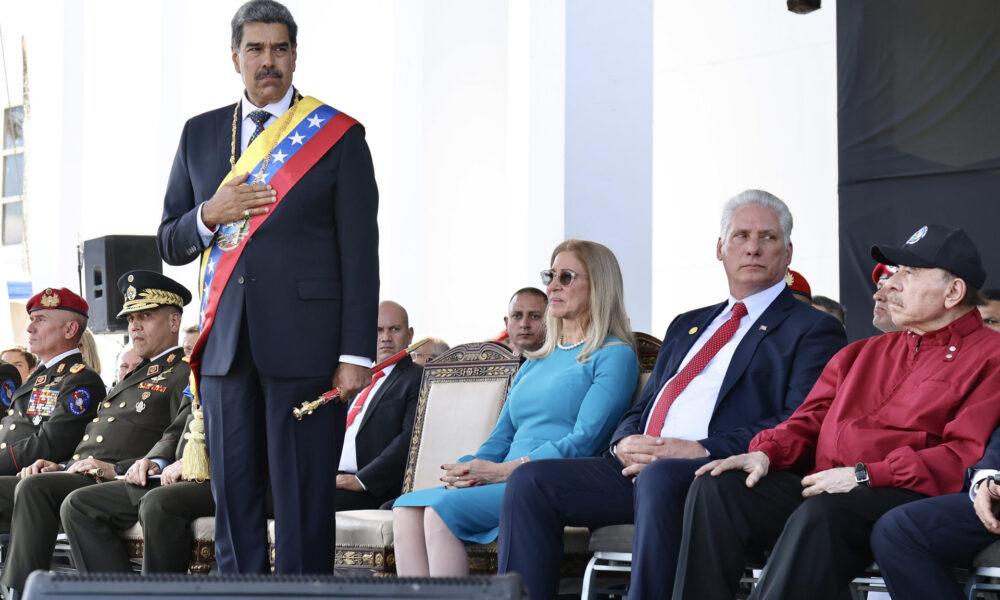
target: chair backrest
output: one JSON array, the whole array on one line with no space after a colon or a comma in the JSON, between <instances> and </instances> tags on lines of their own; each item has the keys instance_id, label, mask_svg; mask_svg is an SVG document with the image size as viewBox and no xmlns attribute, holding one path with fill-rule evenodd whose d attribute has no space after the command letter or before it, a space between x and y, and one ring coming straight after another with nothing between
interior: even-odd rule
<instances>
[{"instance_id":1,"label":"chair backrest","mask_svg":"<svg viewBox=\"0 0 1000 600\"><path fill-rule=\"evenodd\" d=\"M512 380L522 360L505 347L494 342L475 342L454 347L425 364L402 490L402 493L439 486L441 473L440 465L453 462L462 455L471 454L487 439L497 421Z\"/></svg>"},{"instance_id":2,"label":"chair backrest","mask_svg":"<svg viewBox=\"0 0 1000 600\"><path fill-rule=\"evenodd\" d=\"M639 364L639 376L637 386L633 398L633 404L637 401L650 377L661 345L661 341L651 335L639 332L634 332L635 341Z\"/></svg>"}]
</instances>

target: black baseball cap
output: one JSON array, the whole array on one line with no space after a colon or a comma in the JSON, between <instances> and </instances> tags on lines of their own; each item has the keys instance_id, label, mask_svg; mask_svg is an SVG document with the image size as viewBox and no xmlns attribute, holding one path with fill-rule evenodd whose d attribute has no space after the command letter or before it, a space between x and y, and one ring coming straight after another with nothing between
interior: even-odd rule
<instances>
[{"instance_id":1,"label":"black baseball cap","mask_svg":"<svg viewBox=\"0 0 1000 600\"><path fill-rule=\"evenodd\" d=\"M983 269L979 252L969 236L962 229L938 224L930 224L919 228L901 247L879 244L872 246L871 254L874 259L887 265L902 265L921 268L941 268L966 281L968 285L978 289L984 284L987 275Z\"/></svg>"}]
</instances>

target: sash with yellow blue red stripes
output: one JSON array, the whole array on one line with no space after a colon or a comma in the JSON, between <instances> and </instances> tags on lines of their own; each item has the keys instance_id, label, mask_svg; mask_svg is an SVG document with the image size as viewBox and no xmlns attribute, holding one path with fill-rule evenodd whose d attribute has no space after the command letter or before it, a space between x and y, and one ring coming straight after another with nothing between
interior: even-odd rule
<instances>
[{"instance_id":1,"label":"sash with yellow blue red stripes","mask_svg":"<svg viewBox=\"0 0 1000 600\"><path fill-rule=\"evenodd\" d=\"M270 185L276 193L276 199L267 212L220 227L208 248L203 252L200 264L200 315L201 331L192 351L190 359L193 381L197 383L200 371L200 357L215 319L218 302L248 240L267 218L274 214L287 194L301 178L357 121L312 97L305 97L288 110L293 111L291 116L283 115L261 133L240 157L234 168L220 184L220 188L238 173L250 173L253 181ZM271 155L265 172L260 172L269 151ZM283 139L277 140L281 129L288 133ZM281 127L287 117L288 124Z\"/></svg>"}]
</instances>

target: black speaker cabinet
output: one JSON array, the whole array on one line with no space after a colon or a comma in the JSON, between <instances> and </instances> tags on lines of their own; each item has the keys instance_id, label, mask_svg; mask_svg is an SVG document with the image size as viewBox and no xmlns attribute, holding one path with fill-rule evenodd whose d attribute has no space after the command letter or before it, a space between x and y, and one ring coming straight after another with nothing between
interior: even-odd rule
<instances>
[{"instance_id":1,"label":"black speaker cabinet","mask_svg":"<svg viewBox=\"0 0 1000 600\"><path fill-rule=\"evenodd\" d=\"M123 298L117 287L117 281L122 274L135 269L145 269L162 273L162 262L156 245L155 236L111 235L84 241L83 254L83 272L85 296L90 306L89 317L89 327L96 333L118 333L127 331L127 323L115 317L122 308Z\"/></svg>"},{"instance_id":2,"label":"black speaker cabinet","mask_svg":"<svg viewBox=\"0 0 1000 600\"><path fill-rule=\"evenodd\" d=\"M86 600L146 600L211 598L215 600L233 600L249 598L301 599L361 599L384 598L424 600L433 599L468 599L515 600L527 597L520 577L515 574L496 576L473 576L462 578L371 578L320 576L222 575L192 575L170 574L143 575L132 573L97 573L85 575L73 575L36 571L28 577L23 596L24 600L48 600L63 599Z\"/></svg>"}]
</instances>

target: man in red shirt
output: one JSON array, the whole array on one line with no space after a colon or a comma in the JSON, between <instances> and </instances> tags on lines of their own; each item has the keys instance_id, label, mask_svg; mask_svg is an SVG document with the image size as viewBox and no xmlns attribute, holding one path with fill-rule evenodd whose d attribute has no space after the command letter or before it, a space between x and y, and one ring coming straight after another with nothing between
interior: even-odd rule
<instances>
[{"instance_id":1,"label":"man in red shirt","mask_svg":"<svg viewBox=\"0 0 1000 600\"><path fill-rule=\"evenodd\" d=\"M988 439L1000 419L1000 337L985 327L977 309L985 276L977 249L963 230L931 224L916 231L902 247L874 245L871 256L880 262L900 268L884 285L892 321L905 330L862 340L846 347L830 361L806 399L787 421L754 436L748 452L701 466L687 498L680 558L673 598L733 599L748 556L762 558L765 551L772 550L759 582L749 598L842 598L850 581L873 561L868 539L875 521L885 512L908 501L960 491L965 470L982 456Z\"/></svg>"}]
</instances>

